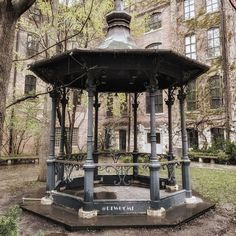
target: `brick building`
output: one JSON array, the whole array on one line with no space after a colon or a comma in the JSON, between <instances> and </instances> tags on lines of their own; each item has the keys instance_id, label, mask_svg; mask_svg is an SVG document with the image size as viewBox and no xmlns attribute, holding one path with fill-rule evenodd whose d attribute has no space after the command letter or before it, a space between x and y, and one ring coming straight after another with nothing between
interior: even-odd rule
<instances>
[{"instance_id":1,"label":"brick building","mask_svg":"<svg viewBox=\"0 0 236 236\"><path fill-rule=\"evenodd\" d=\"M198 147L199 148L208 147L215 141L226 139L236 142L236 99L235 95L236 85L236 13L228 1L224 0L148 0L135 0L133 1L125 1L127 11L136 15L137 19L144 19L145 25L145 34L136 38L137 45L141 48L169 49L206 64L211 67L207 74L201 77L195 82L188 85L187 90L187 126L189 144L190 148ZM126 104L124 111L117 117L111 113L111 106L121 106L116 101L119 95L114 94L106 98L101 106L99 114L100 121L100 144L103 148L108 149L132 151L133 146L132 129L132 97L122 96L123 103ZM166 95L165 91L158 91L156 97L157 153L164 153L168 150L167 107L165 103ZM139 152L150 152L150 138L149 115L150 111L148 94L139 94L138 123ZM82 105L77 105L78 114L81 118L75 125L76 129L73 138L73 145L85 149L86 120L83 116L87 114ZM180 124L178 100L175 100L173 115L174 139L175 152L180 153ZM29 90L37 90L35 76L21 73L20 85L25 92ZM31 35L23 33L19 40L21 47L29 53L38 49Z\"/></svg>"}]
</instances>

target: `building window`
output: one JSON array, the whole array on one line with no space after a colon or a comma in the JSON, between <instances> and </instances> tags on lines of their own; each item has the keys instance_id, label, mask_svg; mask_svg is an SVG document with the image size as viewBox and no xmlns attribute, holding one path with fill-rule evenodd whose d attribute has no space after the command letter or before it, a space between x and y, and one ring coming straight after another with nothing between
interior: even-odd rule
<instances>
[{"instance_id":1,"label":"building window","mask_svg":"<svg viewBox=\"0 0 236 236\"><path fill-rule=\"evenodd\" d=\"M160 48L162 44L161 42L155 42L157 43L153 43L147 46L146 45L146 49L160 49Z\"/></svg>"},{"instance_id":2,"label":"building window","mask_svg":"<svg viewBox=\"0 0 236 236\"><path fill-rule=\"evenodd\" d=\"M161 140L160 133L156 133L156 143L159 144L161 143ZM147 143L151 143L151 133L147 133Z\"/></svg>"},{"instance_id":3,"label":"building window","mask_svg":"<svg viewBox=\"0 0 236 236\"><path fill-rule=\"evenodd\" d=\"M31 56L37 53L38 51L38 45L39 47L38 41L34 35L32 34L28 34L27 37L27 46L26 44L27 50L27 55L30 56Z\"/></svg>"},{"instance_id":4,"label":"building window","mask_svg":"<svg viewBox=\"0 0 236 236\"><path fill-rule=\"evenodd\" d=\"M186 20L189 19L193 18L195 15L195 8L194 4L195 6L195 1L193 0L184 0L184 16Z\"/></svg>"},{"instance_id":5,"label":"building window","mask_svg":"<svg viewBox=\"0 0 236 236\"><path fill-rule=\"evenodd\" d=\"M60 146L61 134L61 127L56 127L55 134L55 146L58 147ZM73 131L71 143L72 146L77 146L78 144L78 128L74 128ZM70 128L68 127L65 128L66 134L66 139L68 144L70 144Z\"/></svg>"},{"instance_id":6,"label":"building window","mask_svg":"<svg viewBox=\"0 0 236 236\"><path fill-rule=\"evenodd\" d=\"M163 92L162 90L158 90L156 91L155 100L155 113L163 113ZM149 93L146 93L146 113L150 114L150 97Z\"/></svg>"},{"instance_id":7,"label":"building window","mask_svg":"<svg viewBox=\"0 0 236 236\"><path fill-rule=\"evenodd\" d=\"M220 10L219 9L219 4L218 0L206 0L206 12L208 13L216 11Z\"/></svg>"},{"instance_id":8,"label":"building window","mask_svg":"<svg viewBox=\"0 0 236 236\"><path fill-rule=\"evenodd\" d=\"M25 78L25 84L24 93L27 95L32 94L30 95L35 94L36 90L36 77L32 75L26 75Z\"/></svg>"},{"instance_id":9,"label":"building window","mask_svg":"<svg viewBox=\"0 0 236 236\"><path fill-rule=\"evenodd\" d=\"M190 58L192 59L196 59L196 38L194 34L192 35L186 36L185 39L185 55Z\"/></svg>"},{"instance_id":10,"label":"building window","mask_svg":"<svg viewBox=\"0 0 236 236\"><path fill-rule=\"evenodd\" d=\"M126 130L119 130L119 150L122 151L126 151Z\"/></svg>"},{"instance_id":11,"label":"building window","mask_svg":"<svg viewBox=\"0 0 236 236\"><path fill-rule=\"evenodd\" d=\"M220 56L221 52L220 51L220 37L219 28L212 28L210 29L209 29L207 33L208 41L208 57L210 58Z\"/></svg>"},{"instance_id":12,"label":"building window","mask_svg":"<svg viewBox=\"0 0 236 236\"><path fill-rule=\"evenodd\" d=\"M122 116L126 116L128 112L128 94L126 93L124 94L125 98L124 101L120 100L120 113Z\"/></svg>"},{"instance_id":13,"label":"building window","mask_svg":"<svg viewBox=\"0 0 236 236\"><path fill-rule=\"evenodd\" d=\"M193 148L194 149L198 148L198 131L193 128L188 128L187 130L188 140L188 144L189 148Z\"/></svg>"},{"instance_id":14,"label":"building window","mask_svg":"<svg viewBox=\"0 0 236 236\"><path fill-rule=\"evenodd\" d=\"M152 16L151 14L147 20L146 25L146 32L147 32L161 28L162 24L161 19L161 13L157 12L159 13L153 13Z\"/></svg>"},{"instance_id":15,"label":"building window","mask_svg":"<svg viewBox=\"0 0 236 236\"><path fill-rule=\"evenodd\" d=\"M211 78L210 78L209 82L210 100L210 106L212 109L216 109L222 106L223 104L222 93L221 84L221 80L219 76L215 76Z\"/></svg>"},{"instance_id":16,"label":"building window","mask_svg":"<svg viewBox=\"0 0 236 236\"><path fill-rule=\"evenodd\" d=\"M106 113L107 117L112 117L113 115L113 96L110 92L107 97L107 109Z\"/></svg>"},{"instance_id":17,"label":"building window","mask_svg":"<svg viewBox=\"0 0 236 236\"><path fill-rule=\"evenodd\" d=\"M197 96L196 81L193 81L189 83L187 89L187 98L186 96L187 104L187 110L189 111L193 111L197 109Z\"/></svg>"},{"instance_id":18,"label":"building window","mask_svg":"<svg viewBox=\"0 0 236 236\"><path fill-rule=\"evenodd\" d=\"M218 149L219 149L223 148L224 138L224 129L222 128L211 128L211 138L212 146L213 146Z\"/></svg>"},{"instance_id":19,"label":"building window","mask_svg":"<svg viewBox=\"0 0 236 236\"><path fill-rule=\"evenodd\" d=\"M112 146L112 132L110 127L105 127L105 146L104 144L105 148L106 149L110 149Z\"/></svg>"}]
</instances>

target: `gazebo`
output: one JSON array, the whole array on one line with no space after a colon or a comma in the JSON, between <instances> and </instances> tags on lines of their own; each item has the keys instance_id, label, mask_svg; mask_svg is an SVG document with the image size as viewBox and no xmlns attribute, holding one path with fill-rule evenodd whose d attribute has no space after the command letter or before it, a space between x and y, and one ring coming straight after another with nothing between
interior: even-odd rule
<instances>
[{"instance_id":1,"label":"gazebo","mask_svg":"<svg viewBox=\"0 0 236 236\"><path fill-rule=\"evenodd\" d=\"M190 172L190 161L188 157L188 150L185 115L185 86L207 71L208 67L196 61L169 50L149 49L138 49L130 34L129 24L132 17L123 10L123 1L115 0L116 9L107 15L108 30L106 40L96 49L74 49L48 59L39 61L30 65L29 69L45 82L50 84L54 87L50 93L52 101L49 155L47 162L47 197L42 200L43 204L57 204L64 207L71 208L79 212L79 218L95 218L101 215L144 215L152 217L164 217L166 211L182 205L198 204L197 199L192 196ZM117 153L109 153L113 157L114 163L99 162L101 154L98 149L98 119L99 105L98 97L99 93L113 93L132 93L134 98L133 108L134 124L133 129L134 151L125 155L130 156L130 163L117 162L121 154ZM65 155L64 149L65 141L65 111L67 102L65 88L72 88L87 91L88 101L87 154ZM156 154L155 95L157 89L168 90L168 99L166 103L168 107L169 150L164 161ZM150 115L151 143L151 153L145 154L139 153L137 141L137 123L138 93L149 92L151 108ZM175 159L173 154L172 133L172 109L175 91L178 91L178 96L181 121L182 155L181 159ZM56 107L58 100L62 105L60 154L55 156L55 141ZM117 191L126 191L126 197L121 199L104 194L104 189L111 194L115 186ZM139 198L129 197L130 192L137 191L137 187L139 192L143 190L148 191L147 197ZM182 183L177 185L175 175L175 166L181 166ZM161 178L159 170L163 167L167 167L167 178ZM149 171L149 176L145 176L140 173L140 168ZM146 155L149 161L144 163L138 160ZM94 191L104 185L102 194ZM74 170L83 171L82 175L76 175ZM129 191L123 188L129 186Z\"/></svg>"}]
</instances>

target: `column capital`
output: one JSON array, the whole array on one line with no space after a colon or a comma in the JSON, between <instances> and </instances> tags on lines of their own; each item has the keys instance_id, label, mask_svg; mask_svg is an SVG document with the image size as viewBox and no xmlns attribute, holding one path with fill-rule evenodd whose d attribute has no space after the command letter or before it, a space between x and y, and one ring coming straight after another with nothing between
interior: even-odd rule
<instances>
[{"instance_id":1,"label":"column capital","mask_svg":"<svg viewBox=\"0 0 236 236\"><path fill-rule=\"evenodd\" d=\"M59 97L59 93L57 89L53 89L53 90L49 92L50 97L53 99L57 99Z\"/></svg>"},{"instance_id":2,"label":"column capital","mask_svg":"<svg viewBox=\"0 0 236 236\"><path fill-rule=\"evenodd\" d=\"M168 88L168 94L167 92L168 97L169 98L165 99L165 102L167 106L172 106L174 103L175 99L174 94L175 88Z\"/></svg>"},{"instance_id":3,"label":"column capital","mask_svg":"<svg viewBox=\"0 0 236 236\"><path fill-rule=\"evenodd\" d=\"M178 92L178 93L177 97L180 102L184 102L184 101L186 98L186 92L184 88L182 87L181 87Z\"/></svg>"}]
</instances>

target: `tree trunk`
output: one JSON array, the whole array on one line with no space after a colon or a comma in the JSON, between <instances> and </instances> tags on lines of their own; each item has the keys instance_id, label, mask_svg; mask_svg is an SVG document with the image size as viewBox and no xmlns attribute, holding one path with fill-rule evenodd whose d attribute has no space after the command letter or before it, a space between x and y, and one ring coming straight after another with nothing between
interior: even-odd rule
<instances>
[{"instance_id":1,"label":"tree trunk","mask_svg":"<svg viewBox=\"0 0 236 236\"><path fill-rule=\"evenodd\" d=\"M8 87L10 78L10 74L12 65L12 55L14 44L14 40L16 21L16 17L13 8L11 4L7 3L9 1L5 1L1 2L0 0L0 57L0 156L1 154L3 138L3 126L5 117L6 103L6 99L8 91Z\"/></svg>"}]
</instances>

